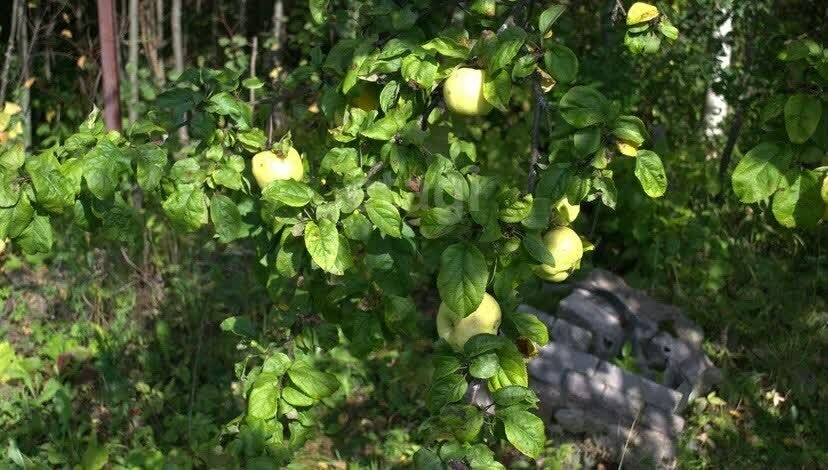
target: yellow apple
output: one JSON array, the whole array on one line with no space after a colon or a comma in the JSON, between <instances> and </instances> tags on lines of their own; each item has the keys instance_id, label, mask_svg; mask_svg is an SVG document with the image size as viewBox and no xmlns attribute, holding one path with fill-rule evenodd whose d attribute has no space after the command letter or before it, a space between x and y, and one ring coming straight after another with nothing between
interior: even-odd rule
<instances>
[{"instance_id":1,"label":"yellow apple","mask_svg":"<svg viewBox=\"0 0 828 470\"><path fill-rule=\"evenodd\" d=\"M462 351L465 344L470 338L476 335L486 333L496 335L501 322L501 309L496 300L489 293L484 293L483 299L479 307L469 315L464 318L453 311L443 303L439 307L437 318L437 325L438 335L445 340L458 352Z\"/></svg>"},{"instance_id":2,"label":"yellow apple","mask_svg":"<svg viewBox=\"0 0 828 470\"><path fill-rule=\"evenodd\" d=\"M583 255L583 244L577 233L569 227L559 227L551 230L543 237L543 242L547 249L553 256L555 263L554 265L540 265L535 270L536 275L545 280L553 282L560 282L566 279L569 275L569 271L578 264Z\"/></svg>"},{"instance_id":3,"label":"yellow apple","mask_svg":"<svg viewBox=\"0 0 828 470\"><path fill-rule=\"evenodd\" d=\"M570 204L566 196L563 196L553 207L553 221L565 225L572 223L578 216L580 212L580 204Z\"/></svg>"},{"instance_id":4,"label":"yellow apple","mask_svg":"<svg viewBox=\"0 0 828 470\"><path fill-rule=\"evenodd\" d=\"M353 88L349 102L350 106L358 108L368 112L380 109L379 96L375 86L365 82L362 82Z\"/></svg>"},{"instance_id":5,"label":"yellow apple","mask_svg":"<svg viewBox=\"0 0 828 470\"><path fill-rule=\"evenodd\" d=\"M278 155L272 151L264 151L255 155L252 161L252 169L253 175L259 187L263 189L269 184L276 180L284 180L293 179L298 181L302 180L304 171L302 160L298 152L294 148L290 147L286 155Z\"/></svg>"},{"instance_id":6,"label":"yellow apple","mask_svg":"<svg viewBox=\"0 0 828 470\"><path fill-rule=\"evenodd\" d=\"M449 110L455 113L470 116L479 116L484 115L491 111L492 105L484 99L483 86L486 76L485 71L471 68L459 68L452 73L445 82L443 86L443 92L444 100Z\"/></svg>"},{"instance_id":7,"label":"yellow apple","mask_svg":"<svg viewBox=\"0 0 828 470\"><path fill-rule=\"evenodd\" d=\"M2 254L5 250L7 245L7 241L5 240L0 239L0 254Z\"/></svg>"}]
</instances>

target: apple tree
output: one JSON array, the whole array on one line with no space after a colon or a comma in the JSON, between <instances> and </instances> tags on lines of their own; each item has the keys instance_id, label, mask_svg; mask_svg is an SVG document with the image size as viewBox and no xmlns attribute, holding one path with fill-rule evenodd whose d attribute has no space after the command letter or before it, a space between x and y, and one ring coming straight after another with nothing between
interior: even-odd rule
<instances>
[{"instance_id":1,"label":"apple tree","mask_svg":"<svg viewBox=\"0 0 828 470\"><path fill-rule=\"evenodd\" d=\"M226 427L225 445L246 469L284 462L318 429L318 418L345 394L330 352L341 345L358 358L367 356L395 338L411 336L423 314L439 312L431 357L434 365L421 432L429 446L415 456L422 468L440 468L441 461L464 460L473 467L498 468L491 446L504 440L529 457L537 457L545 444L544 425L534 413L538 399L528 387L526 362L549 340L546 327L532 315L515 313L524 286L563 281L577 269L591 242L570 227L584 203L614 208L619 196L614 180L616 172L633 172L647 197L664 195L668 183L660 157L649 148L646 123L606 97L599 85L580 81L578 56L555 31L565 6L531 0L432 2L310 0L308 12L320 38L298 65L270 85L240 67L187 69L158 97L153 108L123 132L107 131L96 109L69 138L31 154L7 132L0 161L0 238L24 253L48 253L59 228L67 224L129 245L150 217L163 216L170 229L182 234L208 230L222 244L244 244L255 250L279 328L264 337L246 316L228 317L220 327L238 337L242 357L234 369L247 404L243 413ZM652 54L658 48L655 33L675 40L676 29L654 5L636 4L629 9L627 47ZM792 95L782 113L796 119L792 136L800 145L814 136L815 104L807 95ZM483 380L495 404L482 409L465 398L470 382ZM779 146L766 144L753 154L766 164L782 154ZM785 194L812 189L814 176L802 173ZM14 129L14 105L2 113L2 129ZM191 144L185 146L176 136L185 127ZM283 128L273 124L276 112L289 124ZM763 191L779 187L779 175Z\"/></svg>"}]
</instances>

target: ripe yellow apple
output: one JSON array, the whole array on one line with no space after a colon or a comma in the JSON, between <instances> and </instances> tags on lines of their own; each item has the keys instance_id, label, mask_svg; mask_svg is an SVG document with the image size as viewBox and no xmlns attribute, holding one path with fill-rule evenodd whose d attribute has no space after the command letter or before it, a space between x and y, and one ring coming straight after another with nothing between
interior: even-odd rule
<instances>
[{"instance_id":1,"label":"ripe yellow apple","mask_svg":"<svg viewBox=\"0 0 828 470\"><path fill-rule=\"evenodd\" d=\"M368 112L378 110L380 106L378 93L375 86L365 82L362 82L353 88L349 102L350 106L358 108Z\"/></svg>"},{"instance_id":2,"label":"ripe yellow apple","mask_svg":"<svg viewBox=\"0 0 828 470\"><path fill-rule=\"evenodd\" d=\"M0 254L1 254L5 251L7 244L6 240L4 240L0 239Z\"/></svg>"},{"instance_id":3,"label":"ripe yellow apple","mask_svg":"<svg viewBox=\"0 0 828 470\"><path fill-rule=\"evenodd\" d=\"M563 196L553 207L553 221L565 225L572 223L578 216L580 212L580 204L570 204L567 197Z\"/></svg>"},{"instance_id":4,"label":"ripe yellow apple","mask_svg":"<svg viewBox=\"0 0 828 470\"><path fill-rule=\"evenodd\" d=\"M544 244L555 260L554 266L550 265L540 265L535 270L536 275L545 280L553 282L560 282L564 280L569 276L569 271L581 260L583 253L583 244L577 233L569 227L560 227L550 230L543 238Z\"/></svg>"},{"instance_id":5,"label":"ripe yellow apple","mask_svg":"<svg viewBox=\"0 0 828 470\"><path fill-rule=\"evenodd\" d=\"M479 116L484 115L491 111L492 105L484 99L483 86L486 76L485 71L471 68L459 68L452 73L445 82L443 86L443 94L446 105L454 113L471 116Z\"/></svg>"},{"instance_id":6,"label":"ripe yellow apple","mask_svg":"<svg viewBox=\"0 0 828 470\"><path fill-rule=\"evenodd\" d=\"M278 155L272 151L264 151L255 155L252 161L252 169L253 175L259 187L263 189L269 184L276 180L282 180L293 179L298 181L302 180L304 171L302 160L298 152L294 148L290 147L286 155Z\"/></svg>"},{"instance_id":7,"label":"ripe yellow apple","mask_svg":"<svg viewBox=\"0 0 828 470\"><path fill-rule=\"evenodd\" d=\"M437 318L437 328L439 336L444 339L457 351L462 351L465 344L470 338L478 334L497 334L501 321L501 309L496 300L490 294L485 293L480 306L472 313L464 318L454 312L442 302L439 308Z\"/></svg>"}]
</instances>

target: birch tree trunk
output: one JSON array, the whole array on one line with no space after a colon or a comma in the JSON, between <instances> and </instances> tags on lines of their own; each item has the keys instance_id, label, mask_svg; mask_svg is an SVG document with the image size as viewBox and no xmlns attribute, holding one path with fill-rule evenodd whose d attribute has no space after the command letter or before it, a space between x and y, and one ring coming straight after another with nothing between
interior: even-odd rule
<instances>
[{"instance_id":1,"label":"birch tree trunk","mask_svg":"<svg viewBox=\"0 0 828 470\"><path fill-rule=\"evenodd\" d=\"M729 114L730 108L724 96L718 94L713 90L712 83L707 92L705 108L704 122L705 134L710 138L721 136L723 132L722 128L722 124ZM730 12L722 11L726 14L727 18L717 29L714 33L714 40L722 42L722 54L718 56L716 70L713 77L718 77L724 71L731 66L732 56L732 48L726 39L728 35L732 30L732 21Z\"/></svg>"},{"instance_id":2,"label":"birch tree trunk","mask_svg":"<svg viewBox=\"0 0 828 470\"><path fill-rule=\"evenodd\" d=\"M27 149L31 147L31 108L30 104L31 100L30 88L31 84L30 80L31 74L30 65L30 60L29 35L26 5L22 4L18 7L19 25L18 31L21 54L23 87L21 91L20 105L23 113L23 129L24 144Z\"/></svg>"},{"instance_id":3,"label":"birch tree trunk","mask_svg":"<svg viewBox=\"0 0 828 470\"><path fill-rule=\"evenodd\" d=\"M182 0L172 0L171 13L171 27L174 62L174 70L177 76L184 72L184 60L183 37L181 18L182 8ZM178 134L180 139L183 144L189 143L189 138L186 125L179 129Z\"/></svg>"},{"instance_id":4,"label":"birch tree trunk","mask_svg":"<svg viewBox=\"0 0 828 470\"><path fill-rule=\"evenodd\" d=\"M5 55L2 73L2 78L0 78L0 105L5 101L7 87L9 82L9 77L11 62L14 53L15 43L18 27L22 16L19 10L21 9L21 0L14 0L11 12L11 21L9 38L6 50Z\"/></svg>"},{"instance_id":5,"label":"birch tree trunk","mask_svg":"<svg viewBox=\"0 0 828 470\"><path fill-rule=\"evenodd\" d=\"M138 63L139 51L139 0L129 0L129 32L128 45L129 53L127 71L130 85L129 122L134 123L137 119L137 109L139 98Z\"/></svg>"}]
</instances>

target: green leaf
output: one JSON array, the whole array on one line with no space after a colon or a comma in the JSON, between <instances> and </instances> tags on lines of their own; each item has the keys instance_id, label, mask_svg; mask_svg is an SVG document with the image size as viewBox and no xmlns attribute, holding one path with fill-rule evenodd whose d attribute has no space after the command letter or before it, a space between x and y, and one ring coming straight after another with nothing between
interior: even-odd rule
<instances>
[{"instance_id":1,"label":"green leaf","mask_svg":"<svg viewBox=\"0 0 828 470\"><path fill-rule=\"evenodd\" d=\"M563 118L571 125L577 128L582 128L592 126L603 122L607 119L608 115L609 102L604 95L592 88L584 86L577 86L570 89L561 99L560 104L560 108Z\"/></svg>"},{"instance_id":2,"label":"green leaf","mask_svg":"<svg viewBox=\"0 0 828 470\"><path fill-rule=\"evenodd\" d=\"M560 44L553 44L544 55L544 61L547 71L556 81L566 84L572 83L576 80L579 68L579 62L577 57L573 51L567 47Z\"/></svg>"},{"instance_id":3,"label":"green leaf","mask_svg":"<svg viewBox=\"0 0 828 470\"><path fill-rule=\"evenodd\" d=\"M348 240L343 235L339 235L339 242L336 259L329 271L333 274L340 275L344 275L346 271L352 267L354 263L352 254Z\"/></svg>"},{"instance_id":4,"label":"green leaf","mask_svg":"<svg viewBox=\"0 0 828 470\"><path fill-rule=\"evenodd\" d=\"M435 381L431 386L426 396L426 404L429 410L436 412L446 405L450 403L458 402L462 399L466 392L468 385L465 379L460 374L451 374Z\"/></svg>"},{"instance_id":5,"label":"green leaf","mask_svg":"<svg viewBox=\"0 0 828 470\"><path fill-rule=\"evenodd\" d=\"M345 236L352 240L367 241L370 237L372 230L371 222L361 212L355 212L343 220L343 227Z\"/></svg>"},{"instance_id":6,"label":"green leaf","mask_svg":"<svg viewBox=\"0 0 828 470\"><path fill-rule=\"evenodd\" d=\"M291 380L297 387L301 391L310 397L319 400L327 397L335 393L340 388L340 383L334 375L318 370L309 360L301 359L293 363L287 373Z\"/></svg>"},{"instance_id":7,"label":"green leaf","mask_svg":"<svg viewBox=\"0 0 828 470\"><path fill-rule=\"evenodd\" d=\"M500 368L497 374L488 381L489 389L493 392L503 387L511 385L528 386L528 372L522 355L513 343L508 343L497 351Z\"/></svg>"},{"instance_id":8,"label":"green leaf","mask_svg":"<svg viewBox=\"0 0 828 470\"><path fill-rule=\"evenodd\" d=\"M201 186L197 184L182 184L177 187L175 191L168 199L163 202L163 209L175 227L186 232L194 232L208 222L208 215L207 198Z\"/></svg>"},{"instance_id":9,"label":"green leaf","mask_svg":"<svg viewBox=\"0 0 828 470\"><path fill-rule=\"evenodd\" d=\"M408 82L412 81L422 86L426 90L430 90L434 83L438 69L438 65L434 59L428 57L421 58L414 54L410 54L402 60L401 73L404 80Z\"/></svg>"},{"instance_id":10,"label":"green leaf","mask_svg":"<svg viewBox=\"0 0 828 470\"><path fill-rule=\"evenodd\" d=\"M281 203L291 207L302 207L308 204L314 198L314 192L312 188L306 184L295 180L275 180L266 186L262 193L262 199L268 201Z\"/></svg>"},{"instance_id":11,"label":"green leaf","mask_svg":"<svg viewBox=\"0 0 828 470\"><path fill-rule=\"evenodd\" d=\"M612 134L616 137L632 144L637 147L642 145L649 137L645 124L638 117L626 115L627 116L620 116L612 125Z\"/></svg>"},{"instance_id":12,"label":"green leaf","mask_svg":"<svg viewBox=\"0 0 828 470\"><path fill-rule=\"evenodd\" d=\"M464 354L468 357L474 357L494 351L496 351L508 345L508 340L500 336L489 334L478 334L469 339L464 346Z\"/></svg>"},{"instance_id":13,"label":"green leaf","mask_svg":"<svg viewBox=\"0 0 828 470\"><path fill-rule=\"evenodd\" d=\"M511 63L523 44L526 37L526 33L522 28L515 26L511 26L498 33L497 40L490 58L488 68L490 72L495 72L504 68Z\"/></svg>"},{"instance_id":14,"label":"green leaf","mask_svg":"<svg viewBox=\"0 0 828 470\"><path fill-rule=\"evenodd\" d=\"M383 88L379 96L379 100L382 111L387 113L389 109L393 107L397 100L400 90L400 86L398 82L394 80L390 80Z\"/></svg>"},{"instance_id":15,"label":"green leaf","mask_svg":"<svg viewBox=\"0 0 828 470\"><path fill-rule=\"evenodd\" d=\"M804 143L813 135L819 124L822 114L822 105L818 97L802 94L797 94L790 97L787 101L784 108L785 124L788 135L791 142L798 144Z\"/></svg>"},{"instance_id":16,"label":"green leaf","mask_svg":"<svg viewBox=\"0 0 828 470\"><path fill-rule=\"evenodd\" d=\"M420 231L423 237L430 239L434 239L439 238L453 231L456 225L462 220L462 216L455 211L446 208L434 207L427 210L421 219L420 224Z\"/></svg>"},{"instance_id":17,"label":"green leaf","mask_svg":"<svg viewBox=\"0 0 828 470\"><path fill-rule=\"evenodd\" d=\"M342 175L353 171L359 168L359 158L357 150L353 148L333 148L326 153L322 160L320 167L320 174L324 175L332 171L337 174Z\"/></svg>"},{"instance_id":18,"label":"green leaf","mask_svg":"<svg viewBox=\"0 0 828 470\"><path fill-rule=\"evenodd\" d=\"M269 372L262 372L256 379L248 399L248 406L247 415L253 418L266 420L275 416L278 410L278 400L280 395L279 382L279 375Z\"/></svg>"},{"instance_id":19,"label":"green leaf","mask_svg":"<svg viewBox=\"0 0 828 470\"><path fill-rule=\"evenodd\" d=\"M434 51L445 56L461 59L465 59L469 53L469 48L460 43L453 38L444 36L432 39L421 46L426 50Z\"/></svg>"},{"instance_id":20,"label":"green leaf","mask_svg":"<svg viewBox=\"0 0 828 470\"><path fill-rule=\"evenodd\" d=\"M13 239L17 238L30 224L35 213L34 209L28 198L25 194L21 194L18 203L12 207L0 209L0 240L4 240L7 237Z\"/></svg>"},{"instance_id":21,"label":"green leaf","mask_svg":"<svg viewBox=\"0 0 828 470\"><path fill-rule=\"evenodd\" d=\"M484 99L498 109L505 112L507 109L511 95L511 79L509 74L504 69L495 73L488 74L483 85L483 89Z\"/></svg>"},{"instance_id":22,"label":"green leaf","mask_svg":"<svg viewBox=\"0 0 828 470\"><path fill-rule=\"evenodd\" d=\"M518 313L513 315L507 316L506 321L507 330L514 332L516 337L525 337L530 339L541 346L546 345L549 341L549 336L548 329L544 323L534 315L530 313Z\"/></svg>"},{"instance_id":23,"label":"green leaf","mask_svg":"<svg viewBox=\"0 0 828 470\"><path fill-rule=\"evenodd\" d=\"M641 183L642 187L647 195L654 198L662 196L666 192L667 182L666 176L662 162L659 156L654 152L646 150L642 150L638 152L638 156L636 160L635 175Z\"/></svg>"},{"instance_id":24,"label":"green leaf","mask_svg":"<svg viewBox=\"0 0 828 470\"><path fill-rule=\"evenodd\" d=\"M288 370L292 361L287 355L281 352L275 352L264 361L262 367L262 372L268 373L272 373L280 377Z\"/></svg>"},{"instance_id":25,"label":"green leaf","mask_svg":"<svg viewBox=\"0 0 828 470\"><path fill-rule=\"evenodd\" d=\"M236 124L241 129L248 129L252 121L252 110L248 104L238 99L228 92L221 92L213 95L209 99L205 109L209 112L224 116L229 116Z\"/></svg>"},{"instance_id":26,"label":"green leaf","mask_svg":"<svg viewBox=\"0 0 828 470\"><path fill-rule=\"evenodd\" d=\"M509 197L501 204L500 211L500 220L507 223L518 223L524 220L530 215L533 205L533 198L532 194L527 194L521 197Z\"/></svg>"},{"instance_id":27,"label":"green leaf","mask_svg":"<svg viewBox=\"0 0 828 470\"><path fill-rule=\"evenodd\" d=\"M365 205L366 212L370 220L378 227L380 231L392 237L399 238L402 236L401 231L402 220L398 210L393 204L385 200L372 198Z\"/></svg>"},{"instance_id":28,"label":"green leaf","mask_svg":"<svg viewBox=\"0 0 828 470\"><path fill-rule=\"evenodd\" d=\"M24 253L28 254L49 253L51 250L53 242L53 236L51 224L48 216L39 215L35 215L27 227L20 234L16 241Z\"/></svg>"},{"instance_id":29,"label":"green leaf","mask_svg":"<svg viewBox=\"0 0 828 470\"><path fill-rule=\"evenodd\" d=\"M541 419L532 413L518 408L507 408L502 410L498 409L496 415L503 423L506 436L509 442L522 453L532 458L536 458L543 449L545 438L544 425Z\"/></svg>"},{"instance_id":30,"label":"green leaf","mask_svg":"<svg viewBox=\"0 0 828 470\"><path fill-rule=\"evenodd\" d=\"M233 316L227 318L221 322L220 327L222 331L230 332L243 337L252 338L256 336L256 331L253 323L248 316Z\"/></svg>"},{"instance_id":31,"label":"green leaf","mask_svg":"<svg viewBox=\"0 0 828 470\"><path fill-rule=\"evenodd\" d=\"M673 41L677 40L679 35L679 30L673 25L665 21L661 21L659 24L659 29L663 36L664 36L670 40Z\"/></svg>"},{"instance_id":32,"label":"green leaf","mask_svg":"<svg viewBox=\"0 0 828 470\"><path fill-rule=\"evenodd\" d=\"M99 200L109 199L113 195L120 180L120 176L122 168L120 161L123 156L122 150L109 140L102 140L98 145L83 157L83 174L90 192Z\"/></svg>"},{"instance_id":33,"label":"green leaf","mask_svg":"<svg viewBox=\"0 0 828 470\"><path fill-rule=\"evenodd\" d=\"M318 265L325 271L330 271L336 262L339 249L339 236L336 225L328 219L321 219L318 225L312 221L307 222L304 230L305 246L314 261Z\"/></svg>"},{"instance_id":34,"label":"green leaf","mask_svg":"<svg viewBox=\"0 0 828 470\"><path fill-rule=\"evenodd\" d=\"M6 148L0 155L0 167L2 167L13 171L17 170L23 166L25 159L25 148L23 142L18 142L13 145Z\"/></svg>"},{"instance_id":35,"label":"green leaf","mask_svg":"<svg viewBox=\"0 0 828 470\"><path fill-rule=\"evenodd\" d=\"M214 194L211 201L210 208L210 215L220 242L224 243L228 243L242 236L242 219L238 207L233 200L226 196L219 194Z\"/></svg>"},{"instance_id":36,"label":"green leaf","mask_svg":"<svg viewBox=\"0 0 828 470\"><path fill-rule=\"evenodd\" d=\"M59 213L63 212L66 208L73 207L76 194L71 180L60 171L60 164L52 153L45 152L37 156L31 157L26 161L26 170L30 177L34 188L38 204L47 211Z\"/></svg>"},{"instance_id":37,"label":"green leaf","mask_svg":"<svg viewBox=\"0 0 828 470\"><path fill-rule=\"evenodd\" d=\"M565 11L567 7L557 4L553 4L542 12L539 17L538 29L541 36L546 34Z\"/></svg>"},{"instance_id":38,"label":"green leaf","mask_svg":"<svg viewBox=\"0 0 828 470\"><path fill-rule=\"evenodd\" d=\"M766 142L759 144L745 154L735 169L731 179L734 192L743 203L754 203L769 197L778 189L783 174L789 165L792 158L792 152L790 148L772 143Z\"/></svg>"},{"instance_id":39,"label":"green leaf","mask_svg":"<svg viewBox=\"0 0 828 470\"><path fill-rule=\"evenodd\" d=\"M601 145L601 130L597 127L589 127L577 130L573 136L573 141L576 155L581 156L586 156L591 155L598 151Z\"/></svg>"},{"instance_id":40,"label":"green leaf","mask_svg":"<svg viewBox=\"0 0 828 470\"><path fill-rule=\"evenodd\" d=\"M804 170L789 178L794 183L776 193L773 198L772 210L775 217L780 224L789 228L814 228L822 217L825 205L820 194L822 183L822 176L814 171Z\"/></svg>"},{"instance_id":41,"label":"green leaf","mask_svg":"<svg viewBox=\"0 0 828 470\"><path fill-rule=\"evenodd\" d=\"M499 368L499 363L497 355L494 353L488 353L475 357L472 361L469 368L469 373L474 377L482 379L487 379L495 375Z\"/></svg>"},{"instance_id":42,"label":"green leaf","mask_svg":"<svg viewBox=\"0 0 828 470\"><path fill-rule=\"evenodd\" d=\"M549 251L542 239L539 233L533 232L527 232L523 238L523 245L531 257L540 263L552 266L555 264L554 257Z\"/></svg>"},{"instance_id":43,"label":"green leaf","mask_svg":"<svg viewBox=\"0 0 828 470\"><path fill-rule=\"evenodd\" d=\"M143 190L148 192L153 190L159 186L161 179L165 173L168 159L167 152L165 148L149 144L138 149L137 168L137 180L139 185Z\"/></svg>"},{"instance_id":44,"label":"green leaf","mask_svg":"<svg viewBox=\"0 0 828 470\"><path fill-rule=\"evenodd\" d=\"M291 385L287 385L282 391L282 398L289 404L296 407L308 407L319 401L301 392Z\"/></svg>"},{"instance_id":45,"label":"green leaf","mask_svg":"<svg viewBox=\"0 0 828 470\"><path fill-rule=\"evenodd\" d=\"M326 21L327 11L329 0L309 0L309 6L312 18L315 23L320 24L324 23Z\"/></svg>"},{"instance_id":46,"label":"green leaf","mask_svg":"<svg viewBox=\"0 0 828 470\"><path fill-rule=\"evenodd\" d=\"M533 391L527 387L519 386L506 386L495 391L492 395L492 397L497 406L505 408L517 405L523 405L529 407L535 407L539 400Z\"/></svg>"},{"instance_id":47,"label":"green leaf","mask_svg":"<svg viewBox=\"0 0 828 470\"><path fill-rule=\"evenodd\" d=\"M425 448L420 448L413 456L415 470L444 470L444 467L439 457L433 452Z\"/></svg>"},{"instance_id":48,"label":"green leaf","mask_svg":"<svg viewBox=\"0 0 828 470\"><path fill-rule=\"evenodd\" d=\"M483 299L488 278L488 267L484 255L475 245L468 243L460 243L450 246L442 253L440 270L437 281L438 291L443 302L456 314L465 317L475 311L480 305Z\"/></svg>"}]
</instances>

